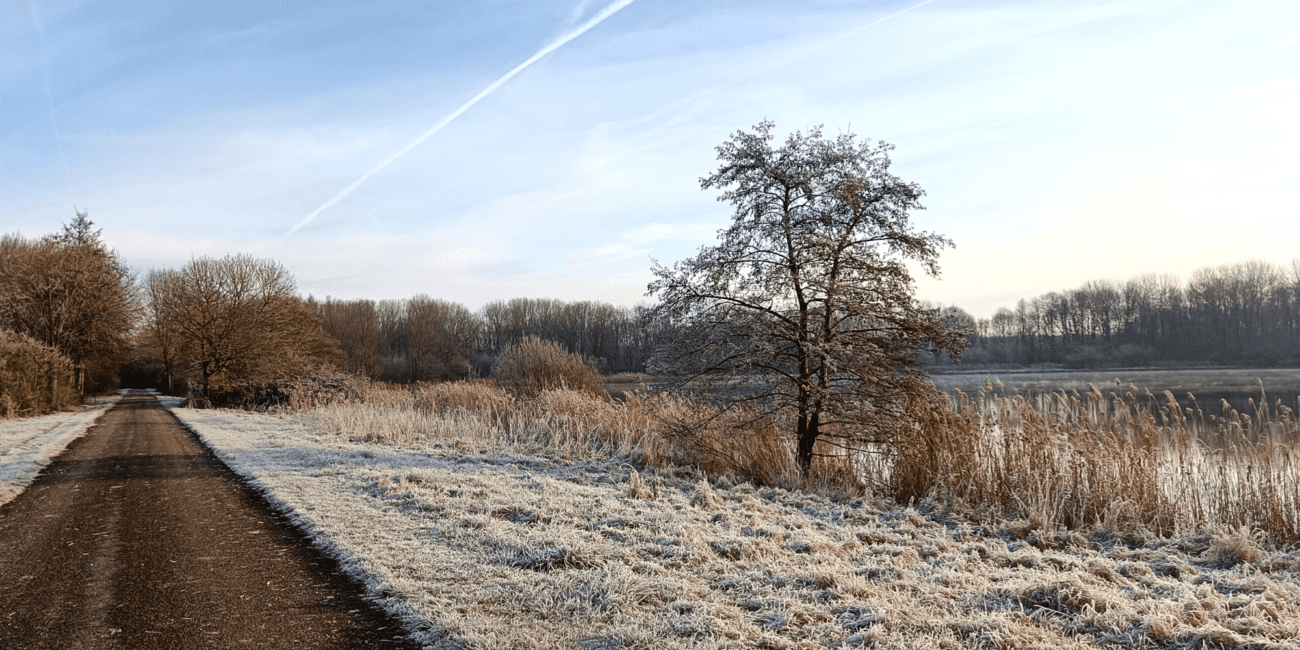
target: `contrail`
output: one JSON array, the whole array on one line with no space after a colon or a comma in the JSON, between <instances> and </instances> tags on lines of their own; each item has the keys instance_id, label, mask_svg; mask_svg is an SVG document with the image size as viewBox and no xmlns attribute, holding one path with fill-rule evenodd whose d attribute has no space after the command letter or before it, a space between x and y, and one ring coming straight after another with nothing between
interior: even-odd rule
<instances>
[{"instance_id":1,"label":"contrail","mask_svg":"<svg viewBox=\"0 0 1300 650\"><path fill-rule=\"evenodd\" d=\"M310 223L322 212L347 197L368 179L386 167L398 158L423 142L497 89L512 78L548 54L585 33L628 5L632 4L635 0L616 0L584 23L543 47L535 54L495 81L407 145L384 158L362 176L308 215L305 219L288 231L286 235L294 233Z\"/></svg>"},{"instance_id":2,"label":"contrail","mask_svg":"<svg viewBox=\"0 0 1300 650\"><path fill-rule=\"evenodd\" d=\"M53 128L55 138L65 173L65 179L71 180L70 171L62 143L60 131L53 106L49 69L49 57L42 24L34 4L28 0L27 5L40 42L43 61L43 72L44 86L48 110Z\"/></svg>"}]
</instances>

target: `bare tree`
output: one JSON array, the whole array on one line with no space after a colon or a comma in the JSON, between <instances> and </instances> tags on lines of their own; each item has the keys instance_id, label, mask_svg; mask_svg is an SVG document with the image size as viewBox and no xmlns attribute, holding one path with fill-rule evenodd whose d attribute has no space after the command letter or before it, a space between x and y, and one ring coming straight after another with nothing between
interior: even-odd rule
<instances>
[{"instance_id":1,"label":"bare tree","mask_svg":"<svg viewBox=\"0 0 1300 650\"><path fill-rule=\"evenodd\" d=\"M132 277L116 254L101 243L86 212L77 212L77 218L60 233L34 242L7 234L0 242L0 326L26 334L65 355L73 361L76 386L79 392L85 392L88 368L91 381L99 390L115 385L118 364L128 351L128 339L138 305Z\"/></svg>"},{"instance_id":2,"label":"bare tree","mask_svg":"<svg viewBox=\"0 0 1300 650\"><path fill-rule=\"evenodd\" d=\"M422 294L410 299L406 305L407 352L411 379L449 380L467 378L471 372L467 356L470 345L479 335L479 322L471 312L460 304L434 299Z\"/></svg>"},{"instance_id":3,"label":"bare tree","mask_svg":"<svg viewBox=\"0 0 1300 650\"><path fill-rule=\"evenodd\" d=\"M219 259L197 258L178 271L169 271L151 275L151 311L174 345L176 356L201 389L200 404L207 399L214 386L251 381L264 381L303 372L320 363L336 361L340 355L335 344L321 330L315 311L295 294L295 281L282 264L240 255Z\"/></svg>"},{"instance_id":4,"label":"bare tree","mask_svg":"<svg viewBox=\"0 0 1300 650\"><path fill-rule=\"evenodd\" d=\"M315 305L323 330L339 343L345 356L346 370L351 373L361 374L373 378L379 378L384 354L384 339L380 315L373 300L338 301L327 298L323 303L308 302Z\"/></svg>"},{"instance_id":5,"label":"bare tree","mask_svg":"<svg viewBox=\"0 0 1300 650\"><path fill-rule=\"evenodd\" d=\"M773 148L772 122L762 122L750 133L739 131L717 149L722 166L700 182L704 189L724 189L720 199L736 206L732 225L719 233L721 242L669 268L656 264L648 293L659 296L658 315L681 327L672 341L656 350L649 371L669 375L678 385L701 387L793 416L798 463L807 474L819 439L853 450L873 441L886 441L912 422L906 403L935 395L916 366L919 352L938 347L958 356L964 347L963 335L950 329L936 310L926 310L914 300L907 260L918 262L927 273L937 276L939 251L951 243L939 235L913 230L908 213L920 209L921 188L889 174L888 144L858 143L852 134L824 140L818 128L792 134L782 146Z\"/></svg>"}]
</instances>

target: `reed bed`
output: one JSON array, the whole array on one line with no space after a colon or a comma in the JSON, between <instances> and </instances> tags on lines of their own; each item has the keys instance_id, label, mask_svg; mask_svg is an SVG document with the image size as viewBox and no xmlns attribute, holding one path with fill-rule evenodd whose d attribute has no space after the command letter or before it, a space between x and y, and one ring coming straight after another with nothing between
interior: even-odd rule
<instances>
[{"instance_id":1,"label":"reed bed","mask_svg":"<svg viewBox=\"0 0 1300 650\"><path fill-rule=\"evenodd\" d=\"M843 480L848 462L834 463L832 450L827 450L813 479L800 475L792 449L778 432L777 423L753 408L727 408L686 395L632 391L618 401L586 390L548 389L531 398L482 380L403 386L364 383L344 391L302 391L293 398L293 410L308 411L323 429L356 439L405 445L423 443L451 444L478 452L501 451L548 454L569 459L604 460L621 456L635 464L658 468L691 467L713 476L730 476L733 480L755 484L828 491L853 492L858 481ZM838 472L822 471L836 465Z\"/></svg>"},{"instance_id":2,"label":"reed bed","mask_svg":"<svg viewBox=\"0 0 1300 650\"><path fill-rule=\"evenodd\" d=\"M824 447L809 477L799 473L783 423L754 410L725 408L681 394L632 392L622 402L580 390L545 390L530 398L483 381L400 386L368 385L297 402L326 430L360 440L398 444L451 444L476 453L507 451L594 460L624 457L634 464L659 468L688 467L741 482L847 496L888 496L901 503L923 500L973 520L1013 523L1020 536L1064 530L1103 530L1130 540L1205 531L1245 531L1281 542L1300 541L1300 428L1294 412L1277 402L1270 405L1262 398L1245 414L1224 406L1219 415L1180 406L1169 393L1159 397L1130 388L1123 393L1061 392L1028 398L996 396L990 390L912 406L920 424L890 445L848 452Z\"/></svg>"},{"instance_id":3,"label":"reed bed","mask_svg":"<svg viewBox=\"0 0 1300 650\"><path fill-rule=\"evenodd\" d=\"M929 496L951 507L1026 522L1026 529L1081 528L1099 527L1129 535L1171 535L1206 529L1259 531L1280 541L1300 541L1300 427L1293 412L1278 401L1269 407L1265 397L1250 403L1254 413L1239 413L1224 402L1217 416L1192 407L1181 407L1171 393L1158 397L1129 386L1126 392L1104 394L1093 386L1086 393L1060 392L1033 397L999 397L986 390L972 397L957 391L949 402L924 405L920 428L899 443L888 483L897 499Z\"/></svg>"}]
</instances>

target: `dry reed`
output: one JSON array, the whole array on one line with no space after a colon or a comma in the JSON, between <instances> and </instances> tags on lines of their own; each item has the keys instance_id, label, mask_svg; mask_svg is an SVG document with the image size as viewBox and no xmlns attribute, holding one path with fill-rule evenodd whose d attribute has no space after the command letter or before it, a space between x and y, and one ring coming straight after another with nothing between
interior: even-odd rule
<instances>
[{"instance_id":1,"label":"dry reed","mask_svg":"<svg viewBox=\"0 0 1300 650\"><path fill-rule=\"evenodd\" d=\"M1061 529L1104 530L1131 541L1208 530L1227 534L1244 527L1283 542L1300 538L1300 461L1297 457L1300 429L1292 410L1260 401L1249 415L1227 409L1219 417L1180 407L1171 395L1104 394L1094 388L1084 394L1060 392L1031 398L994 396L990 391L912 405L920 414L920 426L893 446L845 451L821 444L810 477L799 473L784 422L748 407L722 408L713 403L678 394L633 392L620 402L586 391L553 388L529 397L480 381L397 387L370 384L354 391L355 398L321 404L312 410L325 429L357 439L404 444L423 441L451 444L478 451L509 450L575 459L606 459L624 455L635 463L662 468L687 467L740 482L843 495L880 494L904 503L921 498L978 520L1007 522L1014 535L1049 534Z\"/></svg>"},{"instance_id":2,"label":"dry reed","mask_svg":"<svg viewBox=\"0 0 1300 650\"><path fill-rule=\"evenodd\" d=\"M323 395L312 386L292 398L294 410L310 411L325 429L360 440L405 444L422 442L451 444L482 451L510 450L592 460L626 456L634 462L660 468L694 468L712 476L730 476L732 481L834 492L853 492L856 480L846 479L848 462L837 462L832 449L823 450L811 478L800 475L789 442L779 434L777 423L753 408L726 408L681 394L632 392L619 401L586 390L548 389L530 397L481 380L404 386L363 383Z\"/></svg>"},{"instance_id":3,"label":"dry reed","mask_svg":"<svg viewBox=\"0 0 1300 650\"><path fill-rule=\"evenodd\" d=\"M604 396L603 380L594 362L590 359L569 352L558 343L528 335L516 343L509 345L502 351L493 374L498 383L512 392L533 398L545 390L562 389L582 391Z\"/></svg>"},{"instance_id":4,"label":"dry reed","mask_svg":"<svg viewBox=\"0 0 1300 650\"><path fill-rule=\"evenodd\" d=\"M928 497L952 507L983 511L1000 518L1026 521L1029 528L1102 528L1129 535L1169 535L1207 529L1234 530L1244 527L1284 540L1300 540L1300 465L1297 456L1300 432L1294 413L1279 403L1253 402L1254 414L1237 413L1224 403L1222 416L1180 406L1169 392L1160 399L1131 387L1124 394L1105 394L1093 387L1085 394L1061 392L1034 397L999 397L986 390L973 397L957 392L950 402L920 405L923 425L898 445L887 485L897 499Z\"/></svg>"}]
</instances>

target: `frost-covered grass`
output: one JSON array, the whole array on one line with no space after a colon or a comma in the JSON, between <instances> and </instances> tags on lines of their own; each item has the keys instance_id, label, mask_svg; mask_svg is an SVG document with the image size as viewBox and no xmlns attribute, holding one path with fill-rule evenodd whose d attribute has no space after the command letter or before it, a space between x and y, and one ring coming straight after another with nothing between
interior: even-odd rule
<instances>
[{"instance_id":1,"label":"frost-covered grass","mask_svg":"<svg viewBox=\"0 0 1300 650\"><path fill-rule=\"evenodd\" d=\"M19 495L51 460L65 449L70 442L84 434L97 418L116 402L119 396L115 395L110 397L97 398L76 411L63 412L37 417L17 419L0 419L0 505L7 503Z\"/></svg>"},{"instance_id":2,"label":"frost-covered grass","mask_svg":"<svg viewBox=\"0 0 1300 650\"><path fill-rule=\"evenodd\" d=\"M313 533L430 647L511 648L1086 648L1294 648L1300 636L1300 550L1272 547L1245 529L1229 529L1157 539L1138 525L1068 531L1025 520L974 525L927 506L903 507L865 499L834 499L810 493L706 479L693 470L654 469L641 447L608 444L602 454L574 454L572 439L548 453L541 434L491 437L492 422L464 429L463 411L427 409L426 417L447 417L447 425L387 437L345 428L365 424L328 411L281 415L175 408L173 412L204 438L231 467L258 483Z\"/></svg>"}]
</instances>

